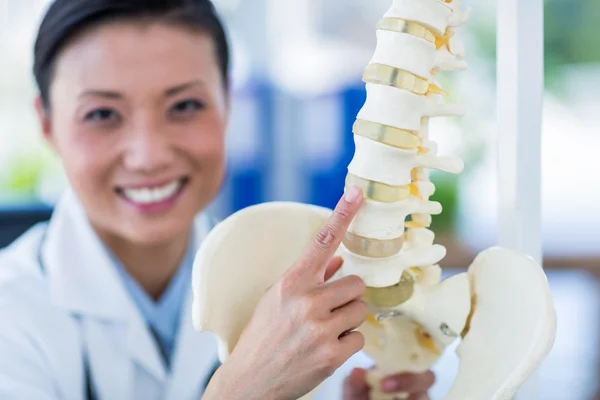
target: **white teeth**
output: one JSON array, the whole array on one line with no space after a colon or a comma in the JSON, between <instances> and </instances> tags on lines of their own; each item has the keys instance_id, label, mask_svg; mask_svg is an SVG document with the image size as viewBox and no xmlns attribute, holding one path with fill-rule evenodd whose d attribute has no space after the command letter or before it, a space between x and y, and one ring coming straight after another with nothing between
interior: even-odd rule
<instances>
[{"instance_id":1,"label":"white teeth","mask_svg":"<svg viewBox=\"0 0 600 400\"><path fill-rule=\"evenodd\" d=\"M181 188L182 182L181 180L177 180L160 187L153 188L129 189L123 189L123 195L133 202L140 204L150 204L163 201L171 197Z\"/></svg>"}]
</instances>

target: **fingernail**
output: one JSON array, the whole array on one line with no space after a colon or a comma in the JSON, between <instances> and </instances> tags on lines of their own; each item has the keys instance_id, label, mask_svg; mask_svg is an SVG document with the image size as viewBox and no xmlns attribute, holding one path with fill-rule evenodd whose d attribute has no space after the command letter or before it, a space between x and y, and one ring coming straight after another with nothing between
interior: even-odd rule
<instances>
[{"instance_id":1,"label":"fingernail","mask_svg":"<svg viewBox=\"0 0 600 400\"><path fill-rule=\"evenodd\" d=\"M351 373L350 376L350 380L354 385L356 387L364 386L367 385L365 378L366 372L365 370L358 368L354 368Z\"/></svg>"},{"instance_id":2,"label":"fingernail","mask_svg":"<svg viewBox=\"0 0 600 400\"><path fill-rule=\"evenodd\" d=\"M351 372L351 376L354 378L360 376L362 374L362 370L357 368L354 368Z\"/></svg>"},{"instance_id":3,"label":"fingernail","mask_svg":"<svg viewBox=\"0 0 600 400\"><path fill-rule=\"evenodd\" d=\"M384 379L382 382L382 387L383 391L387 392L391 392L399 389L398 384L398 382L394 379Z\"/></svg>"},{"instance_id":4,"label":"fingernail","mask_svg":"<svg viewBox=\"0 0 600 400\"><path fill-rule=\"evenodd\" d=\"M348 203L353 203L357 201L358 200L360 195L360 191L358 187L356 186L352 186L346 190L345 199Z\"/></svg>"}]
</instances>

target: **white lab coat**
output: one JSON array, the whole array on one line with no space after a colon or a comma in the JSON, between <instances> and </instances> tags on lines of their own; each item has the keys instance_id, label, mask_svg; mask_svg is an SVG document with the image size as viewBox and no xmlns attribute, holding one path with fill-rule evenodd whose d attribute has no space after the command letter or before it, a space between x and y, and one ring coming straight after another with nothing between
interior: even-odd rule
<instances>
[{"instance_id":1,"label":"white lab coat","mask_svg":"<svg viewBox=\"0 0 600 400\"><path fill-rule=\"evenodd\" d=\"M164 400L200 400L206 381L217 361L217 345L211 333L197 333L193 328L191 314L192 294L189 290L182 318L170 374L164 369L160 354L142 316L131 299L89 224L82 208L70 190L58 204L50 223L35 226L8 248L0 252L0 400L86 400L83 349L87 349L90 373L97 400L159 399ZM340 398L341 380L349 371L347 367L341 369L324 387L317 398L331 400ZM200 215L195 222L196 236L200 242L209 228L208 218Z\"/></svg>"},{"instance_id":2,"label":"white lab coat","mask_svg":"<svg viewBox=\"0 0 600 400\"><path fill-rule=\"evenodd\" d=\"M191 289L187 295L170 374L165 370L160 354L142 316L123 285L74 196L69 192L58 205L50 223L36 226L0 254L0 400L72 400L85 399L83 358L82 349L87 348L94 391L100 400L141 399L200 400L206 380L217 360L216 345L212 334L194 332L191 315ZM201 240L208 230L208 219L200 215L195 223L197 237ZM44 272L37 255L41 256Z\"/></svg>"}]
</instances>

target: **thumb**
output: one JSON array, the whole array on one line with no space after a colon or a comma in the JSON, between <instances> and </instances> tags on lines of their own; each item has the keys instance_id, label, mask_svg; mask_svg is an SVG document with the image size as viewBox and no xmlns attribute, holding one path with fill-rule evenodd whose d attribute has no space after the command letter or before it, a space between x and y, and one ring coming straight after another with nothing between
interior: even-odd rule
<instances>
[{"instance_id":1,"label":"thumb","mask_svg":"<svg viewBox=\"0 0 600 400\"><path fill-rule=\"evenodd\" d=\"M327 221L305 253L296 265L298 275L313 280L317 279L321 283L325 283L325 273L330 261L339 247L353 219L360 208L363 198L361 189L356 186L351 186L346 192Z\"/></svg>"}]
</instances>

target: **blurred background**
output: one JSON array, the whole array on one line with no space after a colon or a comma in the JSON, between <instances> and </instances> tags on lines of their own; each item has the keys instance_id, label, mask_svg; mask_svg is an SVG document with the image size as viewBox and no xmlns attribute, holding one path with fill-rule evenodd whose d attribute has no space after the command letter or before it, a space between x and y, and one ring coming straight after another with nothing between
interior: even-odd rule
<instances>
[{"instance_id":1,"label":"blurred background","mask_svg":"<svg viewBox=\"0 0 600 400\"><path fill-rule=\"evenodd\" d=\"M227 181L219 198L210 209L219 219L249 205L272 200L292 200L333 207L343 191L346 168L355 152L351 127L366 98L361 75L375 48L375 25L392 2L388 0L214 0L228 27L234 53L233 78L234 84L233 111L229 135L229 164ZM600 170L600 6L599 0L546 0L545 21L546 86L543 125L543 233L545 261L559 316L559 331L554 349L540 370L541 400L593 400L599 379L600 299L598 280L600 273L600 180L593 171ZM496 140L503 134L496 129L496 59L496 0L463 0L464 6L473 8L471 22L459 32L466 45L469 71L444 75L441 80L451 95L451 101L465 104L470 112L463 118L435 119L431 132L442 153L463 156L467 167L462 175L433 174L437 189L434 199L443 203L444 214L433 219L439 242L448 246L448 256L442 264L450 275L467 267L476 253L496 242ZM48 0L0 0L0 248L33 223L47 218L66 183L58 158L42 143L32 104L36 92L31 71L33 38ZM456 365L451 354L438 365L439 377L434 399L447 388Z\"/></svg>"}]
</instances>

